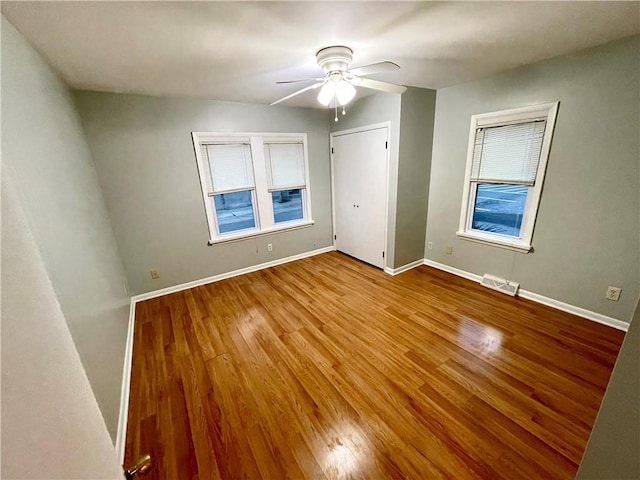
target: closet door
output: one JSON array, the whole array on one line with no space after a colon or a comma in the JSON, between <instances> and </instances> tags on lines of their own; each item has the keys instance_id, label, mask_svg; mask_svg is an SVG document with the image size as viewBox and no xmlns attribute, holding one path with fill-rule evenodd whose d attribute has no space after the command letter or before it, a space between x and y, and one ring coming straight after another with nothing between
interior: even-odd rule
<instances>
[{"instance_id":1,"label":"closet door","mask_svg":"<svg viewBox=\"0 0 640 480\"><path fill-rule=\"evenodd\" d=\"M384 268L384 259L383 255L385 240L387 181L387 127L340 135L336 133L333 138L333 151L336 249L380 268Z\"/></svg>"},{"instance_id":2,"label":"closet door","mask_svg":"<svg viewBox=\"0 0 640 480\"><path fill-rule=\"evenodd\" d=\"M334 181L335 219L336 249L358 258L358 233L360 229L358 212L356 207L359 195L361 177L355 159L352 154L351 142L353 143L352 135L346 135L333 138Z\"/></svg>"}]
</instances>

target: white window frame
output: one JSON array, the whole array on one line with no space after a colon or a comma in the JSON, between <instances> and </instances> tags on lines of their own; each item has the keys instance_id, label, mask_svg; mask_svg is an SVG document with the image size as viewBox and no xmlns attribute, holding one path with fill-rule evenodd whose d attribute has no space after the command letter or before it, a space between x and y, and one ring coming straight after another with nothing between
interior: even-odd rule
<instances>
[{"instance_id":1,"label":"white window frame","mask_svg":"<svg viewBox=\"0 0 640 480\"><path fill-rule=\"evenodd\" d=\"M262 235L308 227L314 224L311 209L311 199L308 158L307 133L240 133L218 132L192 132L193 141L209 234L209 245L241 240L251 238ZM252 193L255 223L255 228L225 233L218 233L215 212L205 179L207 164L202 155L202 146L207 144L225 142L245 142L248 137L250 142L254 177L254 186ZM287 143L299 143L303 145L305 184L298 187L303 189L302 194L303 218L299 220L275 223L271 191L271 173L268 169L264 153L264 143Z\"/></svg>"},{"instance_id":2,"label":"white window frame","mask_svg":"<svg viewBox=\"0 0 640 480\"><path fill-rule=\"evenodd\" d=\"M532 240L546 169L559 102L544 104L481 114L473 115L471 119L467 158L459 227L457 234L459 238L525 253L532 251ZM473 156L477 128L500 126L531 121L538 119L546 119L546 125L536 177L534 185L529 187L519 238L477 230L471 228L476 196L476 189L479 182L471 180Z\"/></svg>"}]
</instances>

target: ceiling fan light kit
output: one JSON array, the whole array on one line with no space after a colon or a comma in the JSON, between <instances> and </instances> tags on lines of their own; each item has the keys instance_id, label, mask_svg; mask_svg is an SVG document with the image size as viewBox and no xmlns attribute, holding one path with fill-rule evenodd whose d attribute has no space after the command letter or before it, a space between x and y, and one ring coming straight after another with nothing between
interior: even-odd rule
<instances>
[{"instance_id":1,"label":"ceiling fan light kit","mask_svg":"<svg viewBox=\"0 0 640 480\"><path fill-rule=\"evenodd\" d=\"M346 81L343 80L336 84L336 88L335 95L339 106L343 106L350 102L354 97L356 93L356 90L354 86Z\"/></svg>"},{"instance_id":2,"label":"ceiling fan light kit","mask_svg":"<svg viewBox=\"0 0 640 480\"><path fill-rule=\"evenodd\" d=\"M332 72L329 76L329 78L321 88L317 98L319 103L325 106L333 105L334 106L344 106L352 100L356 93L354 85L345 80L340 72Z\"/></svg>"},{"instance_id":3,"label":"ceiling fan light kit","mask_svg":"<svg viewBox=\"0 0 640 480\"><path fill-rule=\"evenodd\" d=\"M338 105L342 107L345 115L344 107L355 97L358 86L374 90L392 93L404 93L406 87L385 82L367 79L361 77L379 72L395 70L400 68L397 64L386 61L348 70L353 57L353 51L348 46L329 46L316 52L317 63L324 73L326 77L315 79L317 83L310 85L272 103L271 105L275 105L304 92L314 89L320 88L317 99L321 105L336 108L336 122ZM292 83L306 80L294 80L276 83Z\"/></svg>"},{"instance_id":4,"label":"ceiling fan light kit","mask_svg":"<svg viewBox=\"0 0 640 480\"><path fill-rule=\"evenodd\" d=\"M317 99L319 103L325 106L329 106L329 105L334 98L336 90L336 82L330 81L324 84L320 90Z\"/></svg>"}]
</instances>

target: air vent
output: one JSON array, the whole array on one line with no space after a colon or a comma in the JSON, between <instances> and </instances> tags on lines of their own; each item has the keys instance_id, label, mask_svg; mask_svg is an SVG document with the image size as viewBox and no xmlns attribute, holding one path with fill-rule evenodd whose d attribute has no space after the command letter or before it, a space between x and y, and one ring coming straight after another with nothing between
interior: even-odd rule
<instances>
[{"instance_id":1,"label":"air vent","mask_svg":"<svg viewBox=\"0 0 640 480\"><path fill-rule=\"evenodd\" d=\"M519 283L511 281L489 274L485 274L482 278L480 284L484 286L507 294L514 297L517 293L519 287Z\"/></svg>"}]
</instances>

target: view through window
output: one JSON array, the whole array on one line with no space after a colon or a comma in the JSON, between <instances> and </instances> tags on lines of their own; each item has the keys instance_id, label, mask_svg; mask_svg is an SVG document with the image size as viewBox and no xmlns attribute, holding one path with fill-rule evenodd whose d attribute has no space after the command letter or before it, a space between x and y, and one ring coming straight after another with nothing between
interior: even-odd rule
<instances>
[{"instance_id":1,"label":"view through window","mask_svg":"<svg viewBox=\"0 0 640 480\"><path fill-rule=\"evenodd\" d=\"M519 238L525 209L528 187L521 185L495 184L478 184L476 191L476 198L474 208L472 224L473 229Z\"/></svg>"},{"instance_id":2,"label":"view through window","mask_svg":"<svg viewBox=\"0 0 640 480\"><path fill-rule=\"evenodd\" d=\"M292 190L272 191L272 197L274 216L274 221L277 223L285 222L302 219L304 214L303 210L302 195L302 189L294 189Z\"/></svg>"},{"instance_id":3,"label":"view through window","mask_svg":"<svg viewBox=\"0 0 640 480\"><path fill-rule=\"evenodd\" d=\"M256 227L252 196L251 191L243 191L223 194L213 195L219 232L224 233Z\"/></svg>"}]
</instances>

